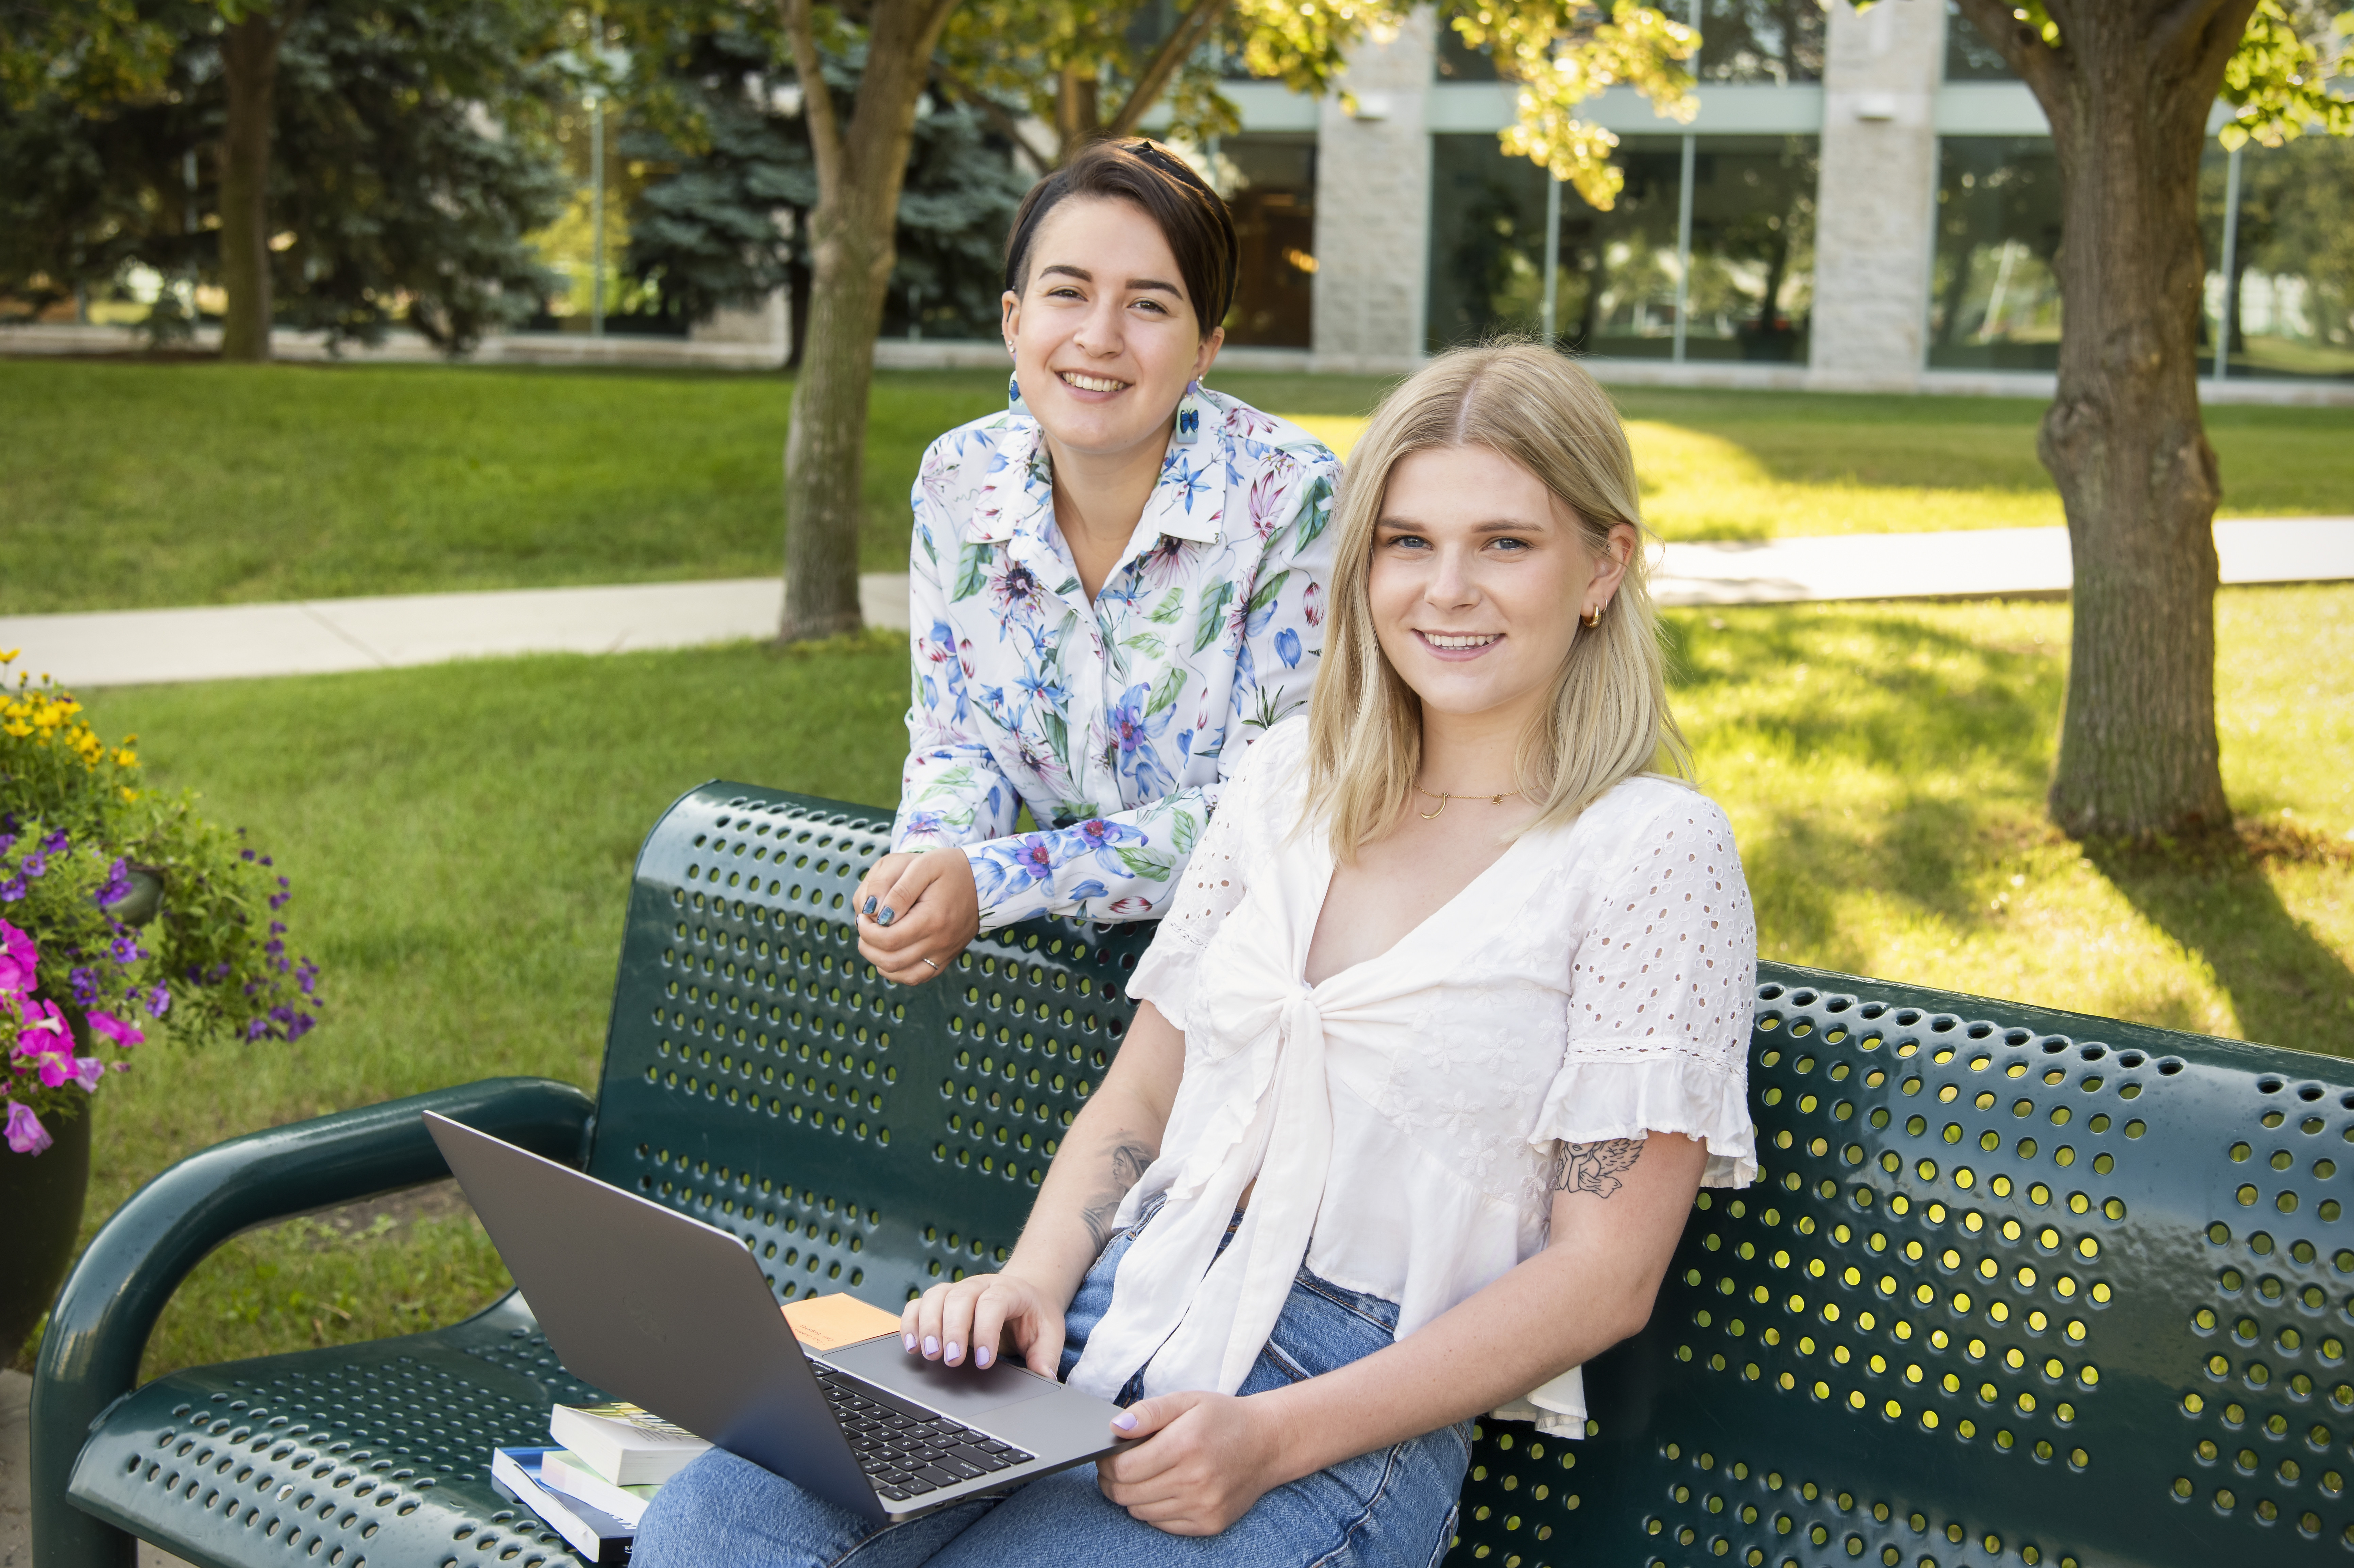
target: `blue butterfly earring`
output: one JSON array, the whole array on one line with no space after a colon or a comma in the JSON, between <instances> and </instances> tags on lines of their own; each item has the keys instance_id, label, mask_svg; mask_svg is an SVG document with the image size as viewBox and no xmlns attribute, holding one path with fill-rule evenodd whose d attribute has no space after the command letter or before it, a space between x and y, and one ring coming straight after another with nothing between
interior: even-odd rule
<instances>
[{"instance_id":1,"label":"blue butterfly earring","mask_svg":"<svg viewBox=\"0 0 2354 1568\"><path fill-rule=\"evenodd\" d=\"M1178 445L1194 444L1200 437L1203 389L1199 380L1190 381L1186 392L1181 398L1177 410L1174 440Z\"/></svg>"},{"instance_id":2,"label":"blue butterfly earring","mask_svg":"<svg viewBox=\"0 0 2354 1568\"><path fill-rule=\"evenodd\" d=\"M1008 408L1013 414L1026 417L1029 413L1018 380L1018 376L1009 376L1008 389Z\"/></svg>"}]
</instances>

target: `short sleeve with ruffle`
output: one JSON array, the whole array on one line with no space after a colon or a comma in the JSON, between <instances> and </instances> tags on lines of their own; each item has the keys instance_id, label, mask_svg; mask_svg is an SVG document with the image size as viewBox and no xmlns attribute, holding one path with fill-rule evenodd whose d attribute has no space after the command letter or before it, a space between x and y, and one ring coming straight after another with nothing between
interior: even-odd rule
<instances>
[{"instance_id":1,"label":"short sleeve with ruffle","mask_svg":"<svg viewBox=\"0 0 2354 1568\"><path fill-rule=\"evenodd\" d=\"M1755 923L1729 823L1717 805L1694 791L1679 791L1664 802L1645 831L1628 836L1632 856L1606 886L1593 922L1571 959L1569 1016L1563 1065L1551 1083L1530 1142L1542 1146L1643 1137L1650 1129L1700 1138L1708 1145L1703 1185L1742 1187L1756 1178L1755 1129L1747 1111L1745 1069L1755 965Z\"/></svg>"},{"instance_id":2,"label":"short sleeve with ruffle","mask_svg":"<svg viewBox=\"0 0 2354 1568\"><path fill-rule=\"evenodd\" d=\"M1188 1030L1187 1014L1202 956L1227 916L1240 904L1247 889L1248 853L1246 847L1265 773L1280 764L1274 754L1298 755L1305 719L1294 719L1279 725L1253 745L1228 781L1220 802L1194 848L1168 908L1127 990L1133 1000L1151 1002L1181 1033Z\"/></svg>"}]
</instances>

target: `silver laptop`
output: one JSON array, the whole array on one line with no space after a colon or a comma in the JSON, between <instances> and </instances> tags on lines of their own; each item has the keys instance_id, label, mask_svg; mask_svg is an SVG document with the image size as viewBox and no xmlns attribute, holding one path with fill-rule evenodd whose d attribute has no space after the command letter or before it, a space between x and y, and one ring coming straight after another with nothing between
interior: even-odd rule
<instances>
[{"instance_id":1,"label":"silver laptop","mask_svg":"<svg viewBox=\"0 0 2354 1568\"><path fill-rule=\"evenodd\" d=\"M423 1119L567 1371L874 1522L900 1521L1090 1460L1116 1447L1108 1424L1119 1409L1003 1359L989 1369L949 1367L907 1353L896 1332L811 1356L793 1335L747 1247L737 1236L429 1111Z\"/></svg>"}]
</instances>

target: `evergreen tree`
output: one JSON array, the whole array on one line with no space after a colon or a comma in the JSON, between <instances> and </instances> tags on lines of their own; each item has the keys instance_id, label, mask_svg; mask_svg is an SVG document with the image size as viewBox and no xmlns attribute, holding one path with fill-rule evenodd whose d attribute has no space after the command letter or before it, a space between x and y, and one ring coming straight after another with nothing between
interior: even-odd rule
<instances>
[{"instance_id":1,"label":"evergreen tree","mask_svg":"<svg viewBox=\"0 0 2354 1568\"><path fill-rule=\"evenodd\" d=\"M566 189L547 137L548 111L566 86L557 69L557 13L537 0L315 0L286 23L276 58L266 200L268 289L276 323L326 331L332 342L376 341L398 319L453 353L535 310L550 281L522 238L559 207ZM137 20L152 48L149 75L15 77L16 95L0 102L0 292L37 305L112 285L134 266L210 285L224 281L223 141L228 115L227 58L231 31L215 7L191 0L136 0ZM175 291L166 290L149 325L159 336L186 332L189 323Z\"/></svg>"}]
</instances>

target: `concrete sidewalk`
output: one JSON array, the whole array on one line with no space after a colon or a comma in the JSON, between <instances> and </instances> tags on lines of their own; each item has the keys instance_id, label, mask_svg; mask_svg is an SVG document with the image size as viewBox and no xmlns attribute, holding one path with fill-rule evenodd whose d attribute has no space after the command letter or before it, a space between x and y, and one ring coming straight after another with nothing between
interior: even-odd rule
<instances>
[{"instance_id":1,"label":"concrete sidewalk","mask_svg":"<svg viewBox=\"0 0 2354 1568\"><path fill-rule=\"evenodd\" d=\"M0 618L0 649L23 648L16 668L50 673L68 686L90 687L370 670L537 652L600 653L737 641L773 636L782 603L779 577L720 581L384 597L249 605ZM2071 586L2066 531L2043 528L1665 545L1652 580L1659 602L1670 606L2061 595ZM2354 517L2225 520L2215 524L2223 583L2245 584L2354 579ZM874 573L861 577L862 609L871 625L903 629L907 622L907 577Z\"/></svg>"}]
</instances>

